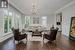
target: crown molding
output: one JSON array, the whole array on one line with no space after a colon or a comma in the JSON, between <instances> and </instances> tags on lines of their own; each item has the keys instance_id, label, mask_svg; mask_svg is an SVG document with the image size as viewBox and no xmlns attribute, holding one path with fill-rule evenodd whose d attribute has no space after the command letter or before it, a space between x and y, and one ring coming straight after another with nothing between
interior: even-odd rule
<instances>
[{"instance_id":1,"label":"crown molding","mask_svg":"<svg viewBox=\"0 0 75 50\"><path fill-rule=\"evenodd\" d=\"M54 13L59 13L60 12L64 9L70 6L75 3L75 0L71 2L59 9Z\"/></svg>"},{"instance_id":2,"label":"crown molding","mask_svg":"<svg viewBox=\"0 0 75 50\"><path fill-rule=\"evenodd\" d=\"M15 9L22 14L26 15L21 11L21 9L20 9L16 6L17 5L11 2L9 2L10 7L11 6Z\"/></svg>"}]
</instances>

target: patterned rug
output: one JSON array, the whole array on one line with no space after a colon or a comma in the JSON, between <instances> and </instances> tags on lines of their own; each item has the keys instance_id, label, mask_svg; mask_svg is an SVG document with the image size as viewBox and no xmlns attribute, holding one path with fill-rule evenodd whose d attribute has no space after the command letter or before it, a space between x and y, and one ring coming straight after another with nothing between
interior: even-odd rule
<instances>
[{"instance_id":1,"label":"patterned rug","mask_svg":"<svg viewBox=\"0 0 75 50\"><path fill-rule=\"evenodd\" d=\"M38 41L43 42L43 35L42 37L40 36L33 36L32 38L31 34L28 34L27 39L28 43L30 41ZM26 39L21 40L25 43L26 43ZM44 38L44 42L47 42L49 40L45 39ZM17 44L17 41L14 42Z\"/></svg>"}]
</instances>

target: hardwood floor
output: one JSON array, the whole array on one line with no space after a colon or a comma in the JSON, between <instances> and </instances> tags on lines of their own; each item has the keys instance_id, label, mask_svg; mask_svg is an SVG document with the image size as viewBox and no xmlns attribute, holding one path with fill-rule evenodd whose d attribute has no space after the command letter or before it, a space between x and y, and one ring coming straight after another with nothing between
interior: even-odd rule
<instances>
[{"instance_id":1,"label":"hardwood floor","mask_svg":"<svg viewBox=\"0 0 75 50\"><path fill-rule=\"evenodd\" d=\"M0 44L0 50L16 50L16 47L13 37L12 37L8 39L7 40L1 43Z\"/></svg>"},{"instance_id":2,"label":"hardwood floor","mask_svg":"<svg viewBox=\"0 0 75 50\"><path fill-rule=\"evenodd\" d=\"M4 42L0 44L0 50L75 50L75 42L64 37L65 36L59 36L58 34L56 41L52 42L53 43L48 42L44 43L40 41L28 41L27 44L15 44L13 38L11 38Z\"/></svg>"}]
</instances>

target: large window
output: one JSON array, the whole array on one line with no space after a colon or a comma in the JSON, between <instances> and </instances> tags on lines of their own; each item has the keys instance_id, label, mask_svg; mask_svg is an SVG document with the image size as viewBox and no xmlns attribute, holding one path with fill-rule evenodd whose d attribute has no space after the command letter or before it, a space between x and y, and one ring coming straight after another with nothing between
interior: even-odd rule
<instances>
[{"instance_id":1,"label":"large window","mask_svg":"<svg viewBox=\"0 0 75 50\"><path fill-rule=\"evenodd\" d=\"M8 12L7 10L4 10L5 15L4 16L4 32L7 33L7 32L11 31L11 22L12 12Z\"/></svg>"},{"instance_id":2,"label":"large window","mask_svg":"<svg viewBox=\"0 0 75 50\"><path fill-rule=\"evenodd\" d=\"M25 28L27 28L31 23L31 17L29 16L25 16Z\"/></svg>"},{"instance_id":3,"label":"large window","mask_svg":"<svg viewBox=\"0 0 75 50\"><path fill-rule=\"evenodd\" d=\"M4 32L7 33L8 31L8 16L5 16L4 19Z\"/></svg>"},{"instance_id":4,"label":"large window","mask_svg":"<svg viewBox=\"0 0 75 50\"><path fill-rule=\"evenodd\" d=\"M42 18L42 24L45 28L47 25L47 17L45 16L43 17Z\"/></svg>"},{"instance_id":5,"label":"large window","mask_svg":"<svg viewBox=\"0 0 75 50\"><path fill-rule=\"evenodd\" d=\"M11 30L12 22L11 24L12 18L12 12L9 12L8 23L8 31L12 31Z\"/></svg>"}]
</instances>

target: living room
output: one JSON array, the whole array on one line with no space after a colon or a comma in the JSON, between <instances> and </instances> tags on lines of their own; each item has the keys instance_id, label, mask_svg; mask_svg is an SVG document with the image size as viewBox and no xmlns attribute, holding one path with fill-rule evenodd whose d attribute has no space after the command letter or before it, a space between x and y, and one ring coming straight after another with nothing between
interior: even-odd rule
<instances>
[{"instance_id":1,"label":"living room","mask_svg":"<svg viewBox=\"0 0 75 50\"><path fill-rule=\"evenodd\" d=\"M53 0L48 1L50 0L45 1L33 0L32 1L28 0L29 1L25 0L26 1L22 0L23 1L19 0L21 1L15 0L9 0L8 2L8 6L6 7L7 6L0 8L0 29L1 27L0 32L0 40L1 46L5 45L5 44L3 44L4 43L7 41L8 41L8 42L9 43L5 43L7 44L12 44L13 47L15 48L14 44L16 43L17 50L36 50L34 49L39 50L47 50L55 48L53 49L58 50L63 50L61 49L66 50L64 49L69 50L74 50L75 43L74 42L74 34L73 35L72 34L70 35L71 30L72 32L71 28L72 30L71 25L72 24L71 21L72 19L70 18L75 17L75 1L73 0L67 0L69 1L62 0L64 1L60 0L54 1L55 0L51 1ZM53 25L54 28L58 28L57 27L59 28L56 38L57 36L56 41L53 42L55 43L47 43L48 41L45 39L43 44L43 34L42 37L34 36L34 34L32 38L32 33L34 32L38 32L42 31L42 34L47 33ZM13 28L14 27L15 29L19 29L20 33L22 31L24 31L23 34L26 33L28 35L27 38L29 40L27 40L27 44L17 45L18 42L16 41L15 43L14 43L13 43L14 39L15 38L10 38L14 36L15 35L11 32L13 32L11 28ZM6 49L5 49L3 50L14 50L16 49L12 49L13 48L9 46L10 45L6 45L5 47ZM73 41L72 41L68 38L70 38L70 36ZM9 49L7 49L6 46L8 46ZM26 40L23 40L23 42L26 41ZM10 40L9 41L8 40L8 39L12 39ZM46 46L45 44L46 44L48 45ZM72 38L71 36L72 36L73 36ZM20 3L17 3L18 2ZM47 47L48 46L48 49Z\"/></svg>"}]
</instances>

